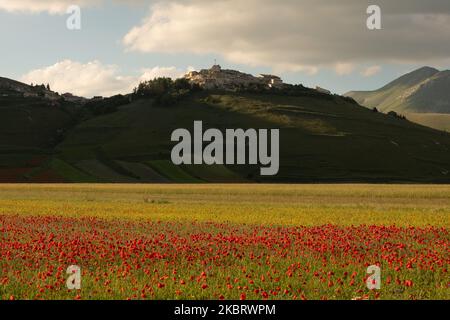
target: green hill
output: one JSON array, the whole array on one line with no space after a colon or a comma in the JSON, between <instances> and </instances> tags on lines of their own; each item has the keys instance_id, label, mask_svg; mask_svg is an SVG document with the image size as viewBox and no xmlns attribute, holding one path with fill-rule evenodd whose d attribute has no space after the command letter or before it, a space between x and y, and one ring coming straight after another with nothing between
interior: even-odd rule
<instances>
[{"instance_id":1,"label":"green hill","mask_svg":"<svg viewBox=\"0 0 450 320\"><path fill-rule=\"evenodd\" d=\"M450 133L450 114L445 114L425 113L406 113L409 120L423 125L445 131Z\"/></svg>"},{"instance_id":2,"label":"green hill","mask_svg":"<svg viewBox=\"0 0 450 320\"><path fill-rule=\"evenodd\" d=\"M170 153L173 145L170 141L171 132L178 128L192 129L194 120L202 120L205 127L224 129L229 128L281 128L281 167L278 177L259 177L259 166L232 166L228 167L216 166L205 168L194 166L176 167L187 175L201 181L221 182L246 181L250 180L283 182L350 181L382 182L391 181L450 181L450 136L446 134L394 117L372 112L342 97L322 95L314 96L290 96L267 94L212 92L202 92L189 97L181 103L166 107L155 106L151 100L141 100L120 108L117 112L86 121L74 128L57 148L58 156L76 167L84 160L97 159L112 168L111 160L142 163L170 179L173 168L161 172L161 166L151 165L162 161L170 164ZM183 179L173 181L187 181Z\"/></svg>"},{"instance_id":3,"label":"green hill","mask_svg":"<svg viewBox=\"0 0 450 320\"><path fill-rule=\"evenodd\" d=\"M429 67L424 67L403 76L397 79L385 86L375 91L354 91L346 93L345 95L353 98L360 104L367 107L372 108L376 107L379 111L386 112L393 111L402 113L407 112L417 112L444 113L445 109L450 114L450 94L446 94L449 102L446 108L438 103L441 99L437 97L424 101L418 98L435 93L435 89L440 85L439 79L445 79L445 72L441 73L437 70ZM445 91L440 94L446 95Z\"/></svg>"},{"instance_id":4,"label":"green hill","mask_svg":"<svg viewBox=\"0 0 450 320\"><path fill-rule=\"evenodd\" d=\"M450 182L450 134L424 127L396 117L374 112L355 103L352 99L319 93L314 90L305 89L296 93L202 91L188 95L180 101L162 105L151 99L140 99L121 106L105 114L81 117L76 126L68 126L64 139L54 147L49 144L48 157L41 162L37 161L32 170L24 172L23 168L30 165L27 159L32 150L4 150L0 162L0 181L12 181L11 172L16 172L16 181L59 182L245 182L252 181L265 182ZM194 120L202 120L205 128L280 128L280 171L276 177L260 177L259 166L174 166L169 159L174 143L170 142L171 133L177 128L186 128L192 131ZM35 134L22 125L23 144ZM9 113L5 122L16 123L18 115ZM48 118L61 116L59 110L53 110ZM29 105L33 112L42 114L42 110ZM43 147L38 143L28 143L32 146ZM65 122L55 118L55 123L61 124ZM41 127L48 127L47 119Z\"/></svg>"},{"instance_id":5,"label":"green hill","mask_svg":"<svg viewBox=\"0 0 450 320\"><path fill-rule=\"evenodd\" d=\"M380 89L373 91L353 91L346 94L345 95L354 99L360 104L369 108L377 108L378 110L386 113L392 111L402 114L421 124L433 127L442 130L448 130L448 123L442 119L447 119L446 114L450 114L450 71L440 71L436 69L428 67L423 67L399 78ZM417 116L417 114L433 114L433 116ZM442 114L442 117L435 117Z\"/></svg>"},{"instance_id":6,"label":"green hill","mask_svg":"<svg viewBox=\"0 0 450 320\"><path fill-rule=\"evenodd\" d=\"M0 182L10 182L31 181L42 178L42 180L52 182L65 180L47 169L52 162L55 146L63 140L66 133L74 124L76 119L76 107L71 103L65 101L55 93L42 86L30 86L10 79L0 78Z\"/></svg>"}]
</instances>

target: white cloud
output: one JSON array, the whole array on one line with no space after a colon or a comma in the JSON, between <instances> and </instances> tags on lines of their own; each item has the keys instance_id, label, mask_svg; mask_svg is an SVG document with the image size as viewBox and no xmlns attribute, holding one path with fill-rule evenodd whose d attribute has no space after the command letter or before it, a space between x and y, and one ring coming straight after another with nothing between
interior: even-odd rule
<instances>
[{"instance_id":1,"label":"white cloud","mask_svg":"<svg viewBox=\"0 0 450 320\"><path fill-rule=\"evenodd\" d=\"M89 62L85 64L69 60L64 60L53 65L39 69L33 70L23 76L20 80L26 83L45 84L49 83L52 89L57 92L62 93L69 92L81 96L90 97L98 95L109 96L121 93L130 93L137 80L132 77L119 75L117 66L111 65L104 65L98 61Z\"/></svg>"},{"instance_id":2,"label":"white cloud","mask_svg":"<svg viewBox=\"0 0 450 320\"><path fill-rule=\"evenodd\" d=\"M105 65L98 61L93 61L86 63L82 63L70 60L64 60L53 65L33 70L21 77L20 81L25 83L44 84L50 84L52 90L61 93L69 92L76 95L85 97L102 96L110 96L118 94L125 94L129 93L142 81L151 80L158 77L168 77L175 79L183 76L189 71L195 70L192 66L184 70L173 66L169 67L158 67L142 69L140 76L123 75L119 74L119 68L114 65Z\"/></svg>"},{"instance_id":3,"label":"white cloud","mask_svg":"<svg viewBox=\"0 0 450 320\"><path fill-rule=\"evenodd\" d=\"M351 63L337 63L334 68L336 73L337 74L341 76L348 75L352 73L355 68L355 66Z\"/></svg>"},{"instance_id":4,"label":"white cloud","mask_svg":"<svg viewBox=\"0 0 450 320\"><path fill-rule=\"evenodd\" d=\"M366 68L361 74L365 77L371 77L377 74L381 71L381 66L377 66L371 66Z\"/></svg>"},{"instance_id":5,"label":"white cloud","mask_svg":"<svg viewBox=\"0 0 450 320\"><path fill-rule=\"evenodd\" d=\"M170 67L162 67L158 66L156 67L142 70L143 74L140 78L141 81L145 81L160 77L166 77L174 79L180 78L184 76L187 72L192 71L195 69L193 67L189 67L185 70L178 69L174 66Z\"/></svg>"},{"instance_id":6,"label":"white cloud","mask_svg":"<svg viewBox=\"0 0 450 320\"><path fill-rule=\"evenodd\" d=\"M254 66L263 66L285 71L314 73L320 68L330 68L343 75L348 74L352 65L392 63L412 63L426 61L438 62L448 57L450 49L450 2L446 0L430 0L426 2L422 0L378 0L377 4L382 8L383 31L368 31L366 24L368 1L350 0L335 2L327 0L285 0L281 2L272 0L165 0L152 5L148 17L128 32L122 41L128 50L155 53L184 53L221 55L229 62Z\"/></svg>"}]
</instances>

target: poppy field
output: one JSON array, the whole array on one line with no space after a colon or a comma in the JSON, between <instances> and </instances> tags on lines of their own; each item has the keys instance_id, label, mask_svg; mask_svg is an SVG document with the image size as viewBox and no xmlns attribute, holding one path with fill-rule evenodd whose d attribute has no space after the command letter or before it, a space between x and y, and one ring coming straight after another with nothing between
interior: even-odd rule
<instances>
[{"instance_id":1,"label":"poppy field","mask_svg":"<svg viewBox=\"0 0 450 320\"><path fill-rule=\"evenodd\" d=\"M295 185L261 185L248 187L243 185L0 185L0 299L213 299L217 300L386 299L449 299L450 233L450 187L445 186ZM367 268L373 265L379 266L381 271L381 290L369 290L366 284ZM67 289L67 267L75 264L81 268L81 290Z\"/></svg>"}]
</instances>

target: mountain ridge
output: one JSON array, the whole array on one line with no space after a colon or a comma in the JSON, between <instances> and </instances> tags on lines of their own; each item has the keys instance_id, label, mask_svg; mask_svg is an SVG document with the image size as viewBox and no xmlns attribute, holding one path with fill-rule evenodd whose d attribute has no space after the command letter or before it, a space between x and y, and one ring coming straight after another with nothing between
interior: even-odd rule
<instances>
[{"instance_id":1,"label":"mountain ridge","mask_svg":"<svg viewBox=\"0 0 450 320\"><path fill-rule=\"evenodd\" d=\"M393 111L399 113L441 113L450 114L450 70L441 71L431 67L423 67L397 78L379 89L372 91L350 91L344 95L354 99L360 104L369 108L376 108L380 111L385 112Z\"/></svg>"}]
</instances>

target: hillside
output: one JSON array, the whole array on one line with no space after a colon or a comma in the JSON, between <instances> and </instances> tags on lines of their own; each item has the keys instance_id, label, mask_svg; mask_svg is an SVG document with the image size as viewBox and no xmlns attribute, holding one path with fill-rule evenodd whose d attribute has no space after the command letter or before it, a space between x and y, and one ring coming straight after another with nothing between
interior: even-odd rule
<instances>
[{"instance_id":1,"label":"hillside","mask_svg":"<svg viewBox=\"0 0 450 320\"><path fill-rule=\"evenodd\" d=\"M177 128L187 128L192 130L193 120L202 119L205 126L223 129L228 128L281 128L281 141L280 172L277 177L263 179L278 182L347 182L351 181L372 182L450 182L450 136L400 119L373 112L338 97L292 97L257 94L200 93L175 106L163 107L154 106L151 100L141 100L119 108L117 112L97 117L81 123L70 131L64 141L55 148L54 154L41 171L35 169L36 173L60 177L62 181L133 182L198 182L202 181L227 182L261 181L258 166L188 166L176 167L170 163L170 152L173 146L170 140L170 133Z\"/></svg>"},{"instance_id":2,"label":"hillside","mask_svg":"<svg viewBox=\"0 0 450 320\"><path fill-rule=\"evenodd\" d=\"M66 101L57 94L42 86L31 86L6 78L0 78L0 182L24 182L29 180L28 174L51 158L54 152L54 147L63 140L66 133L74 124L76 119L76 105ZM48 179L53 180L49 175Z\"/></svg>"},{"instance_id":3,"label":"hillside","mask_svg":"<svg viewBox=\"0 0 450 320\"><path fill-rule=\"evenodd\" d=\"M424 113L450 113L450 90L448 90L450 83L450 72L446 71L440 72L436 69L424 67L403 76L397 79L380 89L373 91L354 91L346 93L345 95L353 98L360 104L370 108L378 107L378 110L383 112L394 111L401 113L409 112Z\"/></svg>"},{"instance_id":4,"label":"hillside","mask_svg":"<svg viewBox=\"0 0 450 320\"><path fill-rule=\"evenodd\" d=\"M406 115L410 121L429 127L448 132L450 132L450 114L423 113L407 113Z\"/></svg>"},{"instance_id":5,"label":"hillside","mask_svg":"<svg viewBox=\"0 0 450 320\"><path fill-rule=\"evenodd\" d=\"M450 71L440 71L436 69L428 67L424 67L403 76L397 79L380 89L373 91L353 91L344 95L354 98L360 104L369 108L377 108L378 110L386 113L392 111L402 114L418 123L441 130L448 130L449 124L446 114L450 114ZM420 117L419 114L425 114ZM430 116L425 115L430 113Z\"/></svg>"},{"instance_id":6,"label":"hillside","mask_svg":"<svg viewBox=\"0 0 450 320\"><path fill-rule=\"evenodd\" d=\"M216 90L194 92L183 98L180 102L162 106L149 98L135 100L130 103L118 100L122 105L94 115L81 112L76 121L71 123L72 114L63 108L52 108L20 97L15 101L0 101L0 111L3 124L1 135L0 162L0 181L47 182L184 182L188 183L207 182L405 182L450 182L450 135L406 121L396 117L374 112L358 105L352 99L324 94L306 88L295 93L281 92L232 92ZM192 131L194 120L202 120L205 127L224 129L229 128L280 128L280 173L275 177L260 177L259 166L174 166L169 159L174 143L170 142L171 133L177 128L185 128ZM65 130L59 141L52 140L54 130Z\"/></svg>"}]
</instances>

